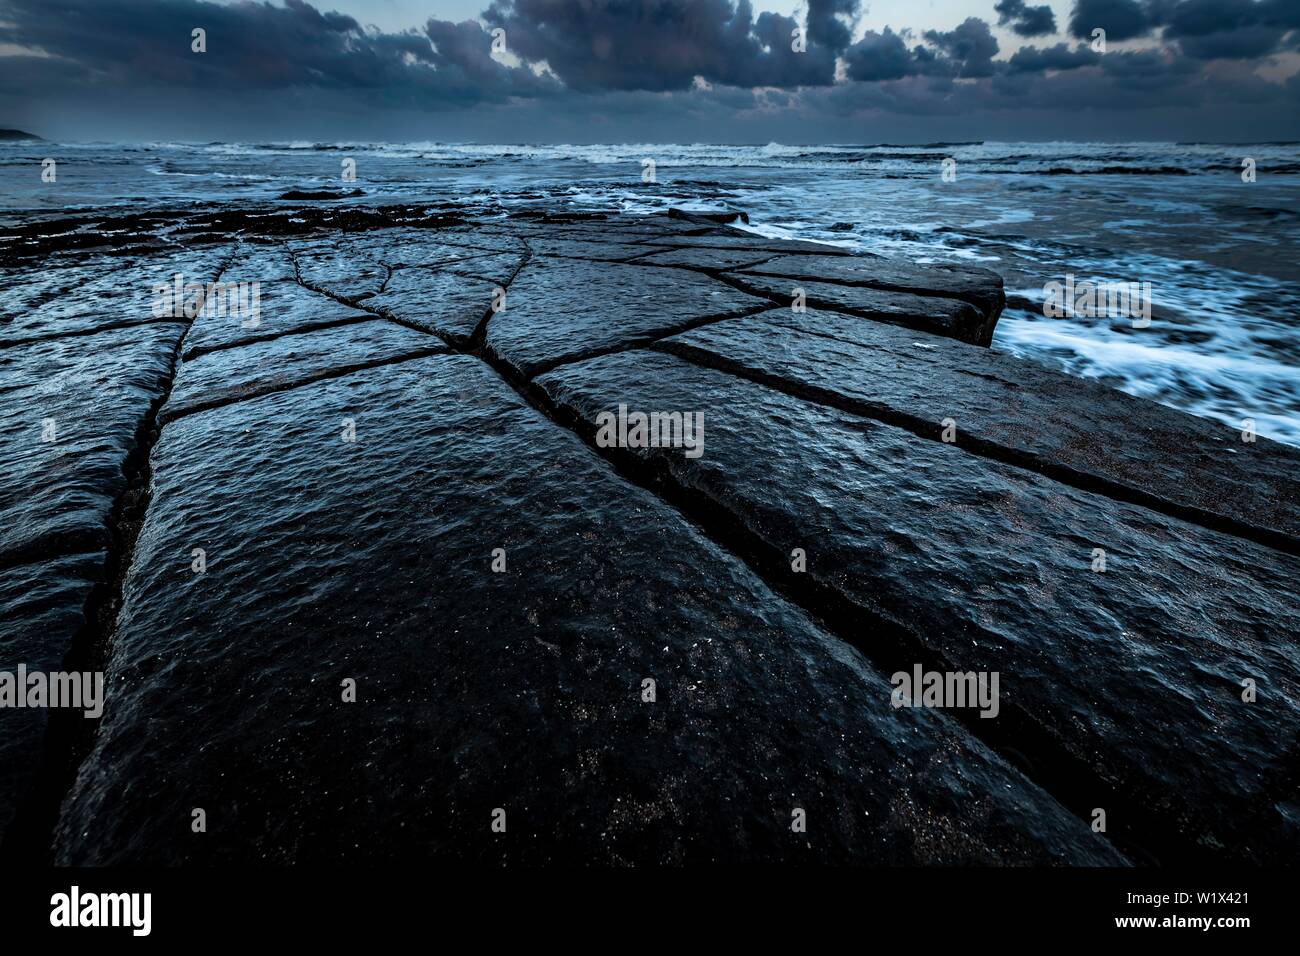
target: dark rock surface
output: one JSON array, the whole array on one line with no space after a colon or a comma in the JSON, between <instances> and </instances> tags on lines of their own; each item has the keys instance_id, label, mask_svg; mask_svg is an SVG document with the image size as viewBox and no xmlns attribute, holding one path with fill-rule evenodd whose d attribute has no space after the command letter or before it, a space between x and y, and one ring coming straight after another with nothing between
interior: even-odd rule
<instances>
[{"instance_id":1,"label":"dark rock surface","mask_svg":"<svg viewBox=\"0 0 1300 956\"><path fill-rule=\"evenodd\" d=\"M608 356L559 369L539 379L547 394L593 429L597 414L623 403L635 409L708 409L706 454L692 461L676 449L643 450L667 479L701 499L701 508L721 510L775 560L803 547L811 580L877 621L877 632L855 632L865 648L880 650L888 671L910 667L909 652L949 669L1000 672L1006 719L1031 763L1085 763L1100 785L1072 796L1111 811L1111 826L1125 827L1124 812L1142 813L1128 838L1157 852L1158 836L1144 833L1156 813L1184 840L1239 858L1294 859L1299 834L1278 787L1300 729L1300 609L1292 583L1300 580L1300 559L1067 486L879 422L806 402L715 370L638 353ZM1254 678L1262 690L1255 704L1241 701L1241 679ZM1094 546L1108 551L1107 573L1091 571Z\"/></svg>"},{"instance_id":2,"label":"dark rock surface","mask_svg":"<svg viewBox=\"0 0 1300 956\"><path fill-rule=\"evenodd\" d=\"M707 272L716 272L767 261L775 257L777 253L761 250L751 251L684 247L641 256L635 261L639 264L669 266L679 266Z\"/></svg>"},{"instance_id":3,"label":"dark rock surface","mask_svg":"<svg viewBox=\"0 0 1300 956\"><path fill-rule=\"evenodd\" d=\"M76 255L57 255L44 262L40 269L19 268L6 275L4 294L0 302L0 348L27 341L69 335L84 335L96 331L157 321L155 284L173 285L176 274L182 275L184 283L204 283L213 280L224 264L225 250L202 249L143 256L95 256L83 264Z\"/></svg>"},{"instance_id":4,"label":"dark rock surface","mask_svg":"<svg viewBox=\"0 0 1300 956\"><path fill-rule=\"evenodd\" d=\"M661 347L772 383L799 395L881 419L938 439L944 418L955 420L957 446L1051 474L1059 479L1247 535L1294 553L1300 552L1300 479L1294 450L1262 438L1248 444L1229 428L998 353L828 312L811 311L798 316L788 309L716 324L663 341Z\"/></svg>"},{"instance_id":5,"label":"dark rock surface","mask_svg":"<svg viewBox=\"0 0 1300 956\"><path fill-rule=\"evenodd\" d=\"M69 555L0 569L0 672L15 673L19 665L44 672L61 669L62 663L71 648L71 637L85 625L83 608L102 575L103 555L95 553ZM43 760L49 712L39 708L16 709L0 708L0 838L8 837L10 825L24 802L29 800ZM14 833L14 840L25 835Z\"/></svg>"},{"instance_id":6,"label":"dark rock surface","mask_svg":"<svg viewBox=\"0 0 1300 956\"><path fill-rule=\"evenodd\" d=\"M452 264L444 264L440 270L444 272L484 280L498 286L507 286L527 259L527 253L506 252L480 255Z\"/></svg>"},{"instance_id":7,"label":"dark rock surface","mask_svg":"<svg viewBox=\"0 0 1300 956\"><path fill-rule=\"evenodd\" d=\"M607 240L590 241L570 239L557 239L535 238L529 244L535 255L547 257L564 257L588 260L623 261L646 256L648 251L645 247L633 243L611 242Z\"/></svg>"},{"instance_id":8,"label":"dark rock surface","mask_svg":"<svg viewBox=\"0 0 1300 956\"><path fill-rule=\"evenodd\" d=\"M253 271L242 271L236 266L222 273L222 282L258 282L258 311L256 315L219 314L213 309L197 316L184 342L184 357L188 361L213 351L315 329L322 329L374 319L372 313L341 303L327 295L305 288L292 278L274 278L269 280L241 279L240 275L254 275Z\"/></svg>"},{"instance_id":9,"label":"dark rock surface","mask_svg":"<svg viewBox=\"0 0 1300 956\"><path fill-rule=\"evenodd\" d=\"M490 312L498 283L487 279L478 279L440 270L404 269L394 272L382 292L365 301L366 307L379 313L439 335L456 343L467 343Z\"/></svg>"},{"instance_id":10,"label":"dark rock surface","mask_svg":"<svg viewBox=\"0 0 1300 956\"><path fill-rule=\"evenodd\" d=\"M487 327L487 345L511 365L526 374L599 351L634 345L719 317L756 311L766 304L762 299L745 294L715 279L682 271L554 258L530 260L511 285L505 306Z\"/></svg>"},{"instance_id":11,"label":"dark rock surface","mask_svg":"<svg viewBox=\"0 0 1300 956\"><path fill-rule=\"evenodd\" d=\"M985 325L971 341L978 345L988 345L1005 300L1001 279L986 269L952 266L920 266L894 259L812 255L792 255L780 257L758 265L745 268L740 272L813 281L828 281L889 291L940 296L965 300L978 307L985 318Z\"/></svg>"},{"instance_id":12,"label":"dark rock surface","mask_svg":"<svg viewBox=\"0 0 1300 956\"><path fill-rule=\"evenodd\" d=\"M865 287L752 275L737 276L733 274L726 277L744 289L793 307L796 288L803 291L805 308L829 308L868 318L975 343L984 335L987 322L985 315L970 303L956 299L879 290Z\"/></svg>"},{"instance_id":13,"label":"dark rock surface","mask_svg":"<svg viewBox=\"0 0 1300 956\"><path fill-rule=\"evenodd\" d=\"M365 195L361 189L354 189L350 191L318 190L289 190L279 196L280 200L335 200L347 198L357 198Z\"/></svg>"},{"instance_id":14,"label":"dark rock surface","mask_svg":"<svg viewBox=\"0 0 1300 956\"><path fill-rule=\"evenodd\" d=\"M300 279L308 287L351 302L372 296L381 290L388 278L390 270L375 254L379 251L360 242L354 234L342 234L304 240L292 240L288 245Z\"/></svg>"},{"instance_id":15,"label":"dark rock surface","mask_svg":"<svg viewBox=\"0 0 1300 956\"><path fill-rule=\"evenodd\" d=\"M125 489L124 463L137 442L136 430L152 404L162 396L184 326L176 323L160 323L25 344L0 351L0 370L4 383L0 396L0 502L0 565L56 553L104 548L108 543L107 520L116 497Z\"/></svg>"},{"instance_id":16,"label":"dark rock surface","mask_svg":"<svg viewBox=\"0 0 1300 956\"><path fill-rule=\"evenodd\" d=\"M757 250L775 253L808 253L823 256L843 256L848 254L844 250L818 243L799 240L775 239L741 233L736 229L723 234L715 234L700 236L657 237L643 241L657 245L728 250ZM876 258L868 254L867 258Z\"/></svg>"},{"instance_id":17,"label":"dark rock surface","mask_svg":"<svg viewBox=\"0 0 1300 956\"><path fill-rule=\"evenodd\" d=\"M163 422L210 407L214 407L401 359L447 351L444 345L427 335L377 319L371 321L303 333L286 335L242 346L232 351L206 355L184 362L177 372L174 387L160 418Z\"/></svg>"},{"instance_id":18,"label":"dark rock surface","mask_svg":"<svg viewBox=\"0 0 1300 956\"><path fill-rule=\"evenodd\" d=\"M637 218L552 209L472 220L460 206L277 205L154 212L116 221L95 212L18 226L0 258L0 417L6 439L0 488L0 666L105 668L109 701L96 733L61 715L0 710L0 856L19 847L69 863L372 860L613 863L798 860L870 863L1266 862L1296 857L1297 688L1296 450L1265 441L1238 447L1231 431L982 349L1002 308L1002 280L983 270L928 267L744 232L692 213ZM999 672L1000 712L893 707L890 675L917 666ZM703 455L602 446L593 418L622 404L644 412L704 412ZM258 314L154 315L153 287L178 273L192 282L258 283ZM58 452L37 442L47 410L61 423ZM791 312L790 286L832 311ZM507 811L508 833L491 832L493 809ZM1095 807L1108 811L1106 833L1090 831ZM193 809L206 810L207 833L191 832ZM955 420L956 442L940 441L942 418ZM1096 547L1107 550L1107 573L1090 569ZM807 833L791 829L794 808L807 811ZM1258 684L1258 700L1242 701L1242 679Z\"/></svg>"},{"instance_id":19,"label":"dark rock surface","mask_svg":"<svg viewBox=\"0 0 1300 956\"><path fill-rule=\"evenodd\" d=\"M622 482L573 436L559 432L477 359L453 355L397 364L184 418L166 429L155 453L155 493L120 616L109 674L115 705L69 799L60 829L60 858L75 863L457 858L519 862L700 862L726 858L851 860L865 852L873 862L1118 861L1105 844L944 717L881 707L891 688L849 649L817 628L650 494ZM498 841L486 825L498 805L520 837ZM789 832L795 805L819 821L812 839ZM209 810L207 834L185 834L191 805ZM744 804L764 810L709 826L723 807ZM195 577L186 557L195 544L209 553L207 573ZM349 416L357 422L356 442L341 442L339 424ZM340 703L343 679L357 681L358 703ZM659 683L654 705L639 699L642 679ZM506 572L491 572L493 547L506 551Z\"/></svg>"}]
</instances>

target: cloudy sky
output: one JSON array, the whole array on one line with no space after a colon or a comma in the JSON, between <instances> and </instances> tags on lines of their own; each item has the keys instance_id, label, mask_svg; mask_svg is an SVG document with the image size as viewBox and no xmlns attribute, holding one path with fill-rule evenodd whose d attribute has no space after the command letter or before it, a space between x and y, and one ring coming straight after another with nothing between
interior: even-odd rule
<instances>
[{"instance_id":1,"label":"cloudy sky","mask_svg":"<svg viewBox=\"0 0 1300 956\"><path fill-rule=\"evenodd\" d=\"M582 0L270 0L0 0L0 127L19 127L56 139L413 140L516 142L868 142L992 139L1164 139L1245 141L1300 139L1300 0ZM206 30L206 52L192 51L192 30ZM1105 30L1105 52L1094 48L1097 29Z\"/></svg>"}]
</instances>

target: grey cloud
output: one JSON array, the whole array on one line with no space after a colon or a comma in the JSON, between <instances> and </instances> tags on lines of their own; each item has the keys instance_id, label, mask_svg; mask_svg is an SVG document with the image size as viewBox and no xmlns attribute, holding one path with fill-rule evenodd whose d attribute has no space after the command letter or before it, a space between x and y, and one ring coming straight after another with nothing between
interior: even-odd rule
<instances>
[{"instance_id":1,"label":"grey cloud","mask_svg":"<svg viewBox=\"0 0 1300 956\"><path fill-rule=\"evenodd\" d=\"M1008 72L1013 73L1041 72L1048 70L1057 71L1075 69L1096 64L1102 56L1084 44L1072 50L1066 44L1062 43L1048 48L1023 48L1011 56L1008 62Z\"/></svg>"},{"instance_id":2,"label":"grey cloud","mask_svg":"<svg viewBox=\"0 0 1300 956\"><path fill-rule=\"evenodd\" d=\"M1186 54L1200 59L1249 59L1264 56L1277 49L1285 31L1278 28L1256 24L1231 30L1196 36L1178 36L1179 45Z\"/></svg>"},{"instance_id":3,"label":"grey cloud","mask_svg":"<svg viewBox=\"0 0 1300 956\"><path fill-rule=\"evenodd\" d=\"M850 43L853 27L858 18L859 0L808 0L807 27L809 40L836 52L844 50Z\"/></svg>"},{"instance_id":4,"label":"grey cloud","mask_svg":"<svg viewBox=\"0 0 1300 956\"><path fill-rule=\"evenodd\" d=\"M836 47L826 44L847 42L847 31L839 16L857 5L837 0L811 4L806 52L795 53L792 33L799 25L794 19L765 11L755 21L749 0L637 0L591 0L582 4L566 0L495 0L483 15L490 24L505 29L511 50L532 61L544 61L569 88L581 91L618 89L661 91L689 89L697 76L709 82L735 85L790 87L834 83Z\"/></svg>"},{"instance_id":5,"label":"grey cloud","mask_svg":"<svg viewBox=\"0 0 1300 956\"><path fill-rule=\"evenodd\" d=\"M1071 36L1088 39L1096 28L1105 29L1108 41L1119 41L1147 35L1159 22L1148 15L1148 9L1138 0L1076 0L1070 20L1069 29Z\"/></svg>"},{"instance_id":6,"label":"grey cloud","mask_svg":"<svg viewBox=\"0 0 1300 956\"><path fill-rule=\"evenodd\" d=\"M749 128L756 137L852 135L864 119L888 114L900 124L938 117L955 130L972 116L1063 115L1084 109L1130 114L1145 107L1183 116L1203 107L1231 120L1244 102L1285 115L1300 84L1268 82L1253 73L1251 61L1297 18L1298 0L1147 0L1082 0L1075 8L1115 40L1164 30L1168 42L1158 49L1095 54L1085 45L1022 49L1003 62L988 23L978 18L916 37L907 29L880 28L848 43L860 4L846 0L812 0L807 7L808 52L790 50L796 19L768 12L755 16L748 0L496 0L483 16L489 26L432 19L421 30L387 33L303 2L223 4L201 0L1 0L0 42L46 51L50 56L0 56L0 105L35 110L56 100L86 114L97 103L136 113L146 101L165 102L167 115L227 115L236 124L302 128L310 111L340 117L344 129L379 130L386 110L423 135L429 111L440 111L439 135L530 136L705 138ZM489 28L505 27L508 47L523 63L512 67L491 57ZM208 54L191 54L188 38L194 25L208 29ZM1037 7L1004 2L995 8L1015 23ZM836 58L843 58L847 82L835 82ZM930 139L972 136L970 131L930 134ZM1015 123L1008 117L989 127L1009 131ZM1270 139L1279 136L1280 123L1267 125Z\"/></svg>"},{"instance_id":7,"label":"grey cloud","mask_svg":"<svg viewBox=\"0 0 1300 956\"><path fill-rule=\"evenodd\" d=\"M1010 25L1013 32L1021 36L1031 37L1054 34L1056 30L1055 16L1050 6L1045 5L1035 6L1028 6L1025 0L1000 0L995 5L995 12L999 14L998 22L1000 26Z\"/></svg>"},{"instance_id":8,"label":"grey cloud","mask_svg":"<svg viewBox=\"0 0 1300 956\"><path fill-rule=\"evenodd\" d=\"M923 34L926 40L942 49L952 59L960 63L959 76L970 78L988 77L994 73L992 58L998 53L998 44L986 22L977 18L968 18L952 31L944 32L931 30Z\"/></svg>"},{"instance_id":9,"label":"grey cloud","mask_svg":"<svg viewBox=\"0 0 1300 956\"><path fill-rule=\"evenodd\" d=\"M77 66L55 82L59 87L83 81L87 73L95 84L128 87L166 86L215 91L315 88L368 92L388 105L424 106L471 103L548 92L547 84L525 68L509 68L487 58L491 38L474 22L456 25L431 21L425 32L386 33L364 29L353 18L330 12L323 13L302 0L286 0L284 6L250 3L227 5L199 0L58 0L9 0L0 28L0 41L45 51L58 62ZM191 51L191 30L206 30L206 53Z\"/></svg>"},{"instance_id":10,"label":"grey cloud","mask_svg":"<svg viewBox=\"0 0 1300 956\"><path fill-rule=\"evenodd\" d=\"M920 71L914 56L901 37L887 26L881 34L869 30L860 41L849 48L845 55L847 75L851 80L866 81L896 80Z\"/></svg>"},{"instance_id":11,"label":"grey cloud","mask_svg":"<svg viewBox=\"0 0 1300 956\"><path fill-rule=\"evenodd\" d=\"M1276 50L1289 29L1300 25L1300 2L1276 0L1183 0L1160 8L1161 21L1165 24L1164 39L1177 40L1184 53L1200 59L1243 59L1264 56Z\"/></svg>"}]
</instances>

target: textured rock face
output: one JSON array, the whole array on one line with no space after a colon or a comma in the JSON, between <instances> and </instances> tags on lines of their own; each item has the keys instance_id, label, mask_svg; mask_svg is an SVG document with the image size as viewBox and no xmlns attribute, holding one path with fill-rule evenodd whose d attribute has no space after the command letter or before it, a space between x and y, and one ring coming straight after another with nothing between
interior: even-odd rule
<instances>
[{"instance_id":1,"label":"textured rock face","mask_svg":"<svg viewBox=\"0 0 1300 956\"><path fill-rule=\"evenodd\" d=\"M986 318L985 325L969 341L986 346L991 340L994 327L1006 299L1000 278L984 269L950 266L918 266L892 259L853 257L830 257L823 255L790 255L740 270L742 275L755 274L813 281L830 281L846 285L964 300L976 306Z\"/></svg>"},{"instance_id":2,"label":"textured rock face","mask_svg":"<svg viewBox=\"0 0 1300 956\"><path fill-rule=\"evenodd\" d=\"M983 270L933 268L749 234L684 214L638 218L539 215L477 223L394 207L377 212L198 215L162 227L199 245L156 249L163 237L116 232L114 257L53 252L46 271L15 263L1 323L0 668L102 667L109 696L94 734L40 710L0 710L0 855L20 846L71 864L428 860L595 863L786 861L971 864L1285 861L1295 858L1300 676L1295 450L1263 440L1246 446L1207 423L983 349L1002 306L1002 280ZM258 314L153 315L143 291L179 272L195 281L258 284ZM914 671L998 676L994 706L901 706L893 677ZM695 455L665 423L702 414ZM627 425L627 413L658 416L653 442ZM46 417L60 422L54 449L38 441ZM805 289L809 310L791 310L792 286ZM24 233L27 251L53 241Z\"/></svg>"},{"instance_id":3,"label":"textured rock face","mask_svg":"<svg viewBox=\"0 0 1300 956\"><path fill-rule=\"evenodd\" d=\"M636 260L637 264L668 266L678 266L708 272L713 272L761 263L774 257L776 253L760 250L741 250L682 248L661 251L642 255Z\"/></svg>"},{"instance_id":4,"label":"textured rock face","mask_svg":"<svg viewBox=\"0 0 1300 956\"><path fill-rule=\"evenodd\" d=\"M256 300L257 314L233 313L228 308L224 315L213 309L197 316L185 340L185 359L190 360L208 352L281 336L372 319L372 314L341 303L324 294L307 289L293 279L240 279L239 275L257 275L249 269L235 273L228 271L222 274L222 282L257 282L255 299L251 285L244 294L251 307Z\"/></svg>"},{"instance_id":5,"label":"textured rock face","mask_svg":"<svg viewBox=\"0 0 1300 956\"><path fill-rule=\"evenodd\" d=\"M404 269L394 273L382 291L365 302L367 308L460 344L467 343L492 308L494 290L500 286L492 280L477 279L454 273L416 269Z\"/></svg>"},{"instance_id":6,"label":"textured rock face","mask_svg":"<svg viewBox=\"0 0 1300 956\"><path fill-rule=\"evenodd\" d=\"M187 417L166 428L155 454L155 495L126 591L109 678L116 704L69 800L60 833L60 855L69 862L382 859L435 856L531 862L801 858L809 850L786 838L795 805L827 819L811 846L819 858L848 860L865 851L877 862L971 862L1117 859L1100 840L944 717L917 711L890 712L886 682L647 492L622 482L572 436L559 432L476 359L452 355L396 364ZM199 793L210 808L208 840L177 840L160 806L187 806ZM506 807L511 827L539 835L503 844L483 824L496 806ZM745 803L764 810L709 829L720 807ZM196 543L208 551L207 573L196 578L187 557ZM342 704L340 686L355 679L358 703ZM640 700L646 678L657 681L656 703ZM356 420L356 441L340 440L343 419ZM505 571L493 573L493 548L504 549Z\"/></svg>"},{"instance_id":7,"label":"textured rock face","mask_svg":"<svg viewBox=\"0 0 1300 956\"><path fill-rule=\"evenodd\" d=\"M84 626L83 607L102 575L103 556L94 553L66 555L58 558L28 562L0 570L0 672L16 673L19 664L40 672L58 671L70 646L71 636ZM33 797L33 790L44 758L44 739L49 721L48 711L37 708L0 710L0 834L7 835L20 807ZM14 831L14 840L22 839L23 833Z\"/></svg>"},{"instance_id":8,"label":"textured rock face","mask_svg":"<svg viewBox=\"0 0 1300 956\"><path fill-rule=\"evenodd\" d=\"M717 280L687 272L613 264L598 264L559 258L531 260L512 284L506 306L487 328L487 344L509 364L527 374L590 354L650 340L710 319L762 309L764 300L738 291Z\"/></svg>"},{"instance_id":9,"label":"textured rock face","mask_svg":"<svg viewBox=\"0 0 1300 956\"><path fill-rule=\"evenodd\" d=\"M810 253L824 256L845 254L844 250L829 248L821 244L796 240L784 240L748 235L710 235L660 237L644 240L648 243L678 247L752 251L759 250L771 253Z\"/></svg>"},{"instance_id":10,"label":"textured rock face","mask_svg":"<svg viewBox=\"0 0 1300 956\"><path fill-rule=\"evenodd\" d=\"M446 351L446 347L430 336L377 319L340 327L283 336L250 344L226 353L208 354L182 364L168 402L161 415L162 420L276 391L282 391L318 380L402 359Z\"/></svg>"},{"instance_id":11,"label":"textured rock face","mask_svg":"<svg viewBox=\"0 0 1300 956\"><path fill-rule=\"evenodd\" d=\"M894 423L931 437L941 437L944 419L954 419L956 446L1046 472L1075 485L1105 489L1109 494L1253 537L1292 552L1300 531L1300 479L1293 451L1265 439L1244 444L1233 431L1161 406L1120 395L1094 382L1070 378L1008 356L956 343L938 345L929 337L831 312L774 310L755 317L724 322L664 340L661 348L741 373L802 397Z\"/></svg>"},{"instance_id":12,"label":"textured rock face","mask_svg":"<svg viewBox=\"0 0 1300 956\"><path fill-rule=\"evenodd\" d=\"M20 269L28 287L43 287L43 294L5 301L25 304L5 317L6 345L0 348L0 607L0 673L15 675L20 665L43 673L59 670L65 659L80 659L75 638L91 627L85 611L109 571L108 553L116 542L111 518L128 490L128 464L139 448L142 430L169 386L179 344L189 319L155 316L154 302L139 291L181 272L186 282L211 281L220 269L218 255L200 252L129 261L124 277L122 262L95 257L86 262L88 289L68 280L78 271L65 262L44 273ZM8 845L30 838L13 820L32 799L47 760L46 734L50 721L47 709L17 709L10 700L0 711L0 837ZM116 269L117 281L103 311L92 307Z\"/></svg>"},{"instance_id":13,"label":"textured rock face","mask_svg":"<svg viewBox=\"0 0 1300 956\"><path fill-rule=\"evenodd\" d=\"M88 334L97 331L156 321L157 285L172 286L180 274L182 283L201 283L213 280L223 265L224 250L197 249L156 255L79 257L68 253L51 256L36 269L29 265L12 269L6 277L4 297L0 305L0 348L32 340Z\"/></svg>"},{"instance_id":14,"label":"textured rock face","mask_svg":"<svg viewBox=\"0 0 1300 956\"><path fill-rule=\"evenodd\" d=\"M726 374L670 359L623 353L564 368L540 379L547 394L589 424L611 407L709 409L706 454L694 461L675 450L647 450L673 482L720 510L777 559L799 547L808 553L808 577L897 634L907 650L955 669L1000 672L1006 720L1027 723L1021 752L1030 758L1088 761L1101 779L1089 796L1098 807L1118 799L1178 820L1188 838L1264 856L1291 833L1278 788L1300 720L1299 609L1289 582L1300 580L1299 559L1064 485L885 424L815 405ZM1240 679L1250 677L1268 689L1253 705L1240 700ZM1091 572L1094 546L1107 550L1107 573ZM867 649L882 638L867 631L857 635Z\"/></svg>"},{"instance_id":15,"label":"textured rock face","mask_svg":"<svg viewBox=\"0 0 1300 956\"><path fill-rule=\"evenodd\" d=\"M969 303L952 298L913 295L905 292L885 291L863 287L763 276L739 275L732 273L726 277L740 286L764 297L789 302L792 315L804 314L807 308L822 307L978 344L984 334L987 323L985 314ZM793 311L797 300L802 307L799 312Z\"/></svg>"},{"instance_id":16,"label":"textured rock face","mask_svg":"<svg viewBox=\"0 0 1300 956\"><path fill-rule=\"evenodd\" d=\"M25 344L0 351L0 365L6 382L0 414L0 506L6 519L0 529L0 561L9 562L49 553L52 548L81 551L106 545L105 523L115 498L124 488L123 464L136 442L136 429L152 403L161 397L184 326L169 322Z\"/></svg>"}]
</instances>

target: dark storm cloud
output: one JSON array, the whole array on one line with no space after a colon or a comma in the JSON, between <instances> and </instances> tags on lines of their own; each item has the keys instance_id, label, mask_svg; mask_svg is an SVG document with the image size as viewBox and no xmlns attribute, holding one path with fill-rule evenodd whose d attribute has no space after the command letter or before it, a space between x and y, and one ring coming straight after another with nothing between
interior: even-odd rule
<instances>
[{"instance_id":1,"label":"dark storm cloud","mask_svg":"<svg viewBox=\"0 0 1300 956\"><path fill-rule=\"evenodd\" d=\"M992 76L994 72L993 57L998 53L998 44L986 22L977 18L968 18L952 31L944 32L931 30L924 34L925 39L941 49L954 61L960 64L958 75L965 78L976 78Z\"/></svg>"},{"instance_id":2,"label":"dark storm cloud","mask_svg":"<svg viewBox=\"0 0 1300 956\"><path fill-rule=\"evenodd\" d=\"M431 21L425 32L385 33L363 29L355 19L338 13L323 13L302 0L285 0L285 6L256 3L225 5L197 0L170 0L142 3L129 0L9 0L0 24L0 41L44 52L101 84L200 88L212 91L304 87L369 92L391 103L421 104L477 102L512 95L545 93L548 84L526 69L505 67L488 58L491 39L475 22L456 25ZM206 30L206 53L191 51L191 30ZM71 74L52 80L57 86L79 81Z\"/></svg>"},{"instance_id":3,"label":"dark storm cloud","mask_svg":"<svg viewBox=\"0 0 1300 956\"><path fill-rule=\"evenodd\" d=\"M1294 94L1247 71L1232 70L1204 75L1198 62L1181 54L1155 51L1111 52L1070 68L1047 67L1048 62L1070 65L1072 58L1060 59L1057 51L1039 51L1048 53L1026 70L1000 72L988 80L976 83L955 82L948 78L914 76L892 83L844 85L808 101L809 108L820 108L850 115L866 112L946 117L955 123L970 115L991 115L1003 111L1059 117L1066 106L1068 115L1077 115L1079 126L1071 135L1106 137L1111 122L1107 116L1155 111L1177 111L1191 116L1191 129L1205 117L1224 115L1240 109L1243 104L1278 105Z\"/></svg>"},{"instance_id":4,"label":"dark storm cloud","mask_svg":"<svg viewBox=\"0 0 1300 956\"><path fill-rule=\"evenodd\" d=\"M845 55L847 76L854 81L871 81L894 80L919 72L913 53L907 47L902 37L886 27L881 34L869 30L860 41L849 48Z\"/></svg>"},{"instance_id":5,"label":"dark storm cloud","mask_svg":"<svg viewBox=\"0 0 1300 956\"><path fill-rule=\"evenodd\" d=\"M1164 41L1175 43L1189 56L1202 60L1221 59L1249 59L1263 57L1284 47L1290 31L1300 28L1300 0L1076 0L1069 26L1072 36L1087 39L1095 27L1105 29L1108 41L1119 41L1157 35Z\"/></svg>"},{"instance_id":6,"label":"dark storm cloud","mask_svg":"<svg viewBox=\"0 0 1300 956\"><path fill-rule=\"evenodd\" d=\"M1161 22L1167 25L1166 34L1180 36L1204 36L1219 32L1229 32L1250 26L1269 26L1283 29L1300 28L1300 4L1293 0L1174 0L1165 0L1162 6L1152 8L1152 12L1157 11Z\"/></svg>"},{"instance_id":7,"label":"dark storm cloud","mask_svg":"<svg viewBox=\"0 0 1300 956\"><path fill-rule=\"evenodd\" d=\"M1264 0L1183 0L1160 8L1160 17L1164 26L1163 37L1168 40L1176 40L1184 52L1199 59L1244 59L1264 56L1277 49L1288 30L1300 25L1300 0Z\"/></svg>"},{"instance_id":8,"label":"dark storm cloud","mask_svg":"<svg viewBox=\"0 0 1300 956\"><path fill-rule=\"evenodd\" d=\"M1097 64L1102 56L1085 45L1081 45L1073 50L1063 43L1047 48L1024 48L1011 56L1008 62L1008 72L1019 73L1068 70Z\"/></svg>"},{"instance_id":9,"label":"dark storm cloud","mask_svg":"<svg viewBox=\"0 0 1300 956\"><path fill-rule=\"evenodd\" d=\"M0 106L36 109L56 98L92 115L98 103L137 113L149 90L164 117L184 114L237 116L250 109L267 125L282 117L288 135L301 113L337 114L344 129L377 129L386 111L409 118L406 128L446 136L455 127L477 138L557 137L562 129L605 140L718 136L750 127L801 141L855 132L885 113L906 122L936 117L955 129L975 116L1061 116L1082 110L1130 114L1142 109L1236 117L1243 103L1284 115L1300 98L1298 81L1270 82L1254 72L1257 58L1300 41L1300 0L1077 0L1068 30L1086 39L1101 26L1110 40L1147 39L1101 55L1085 44L1022 48L1003 61L987 20L971 17L949 30L872 29L852 43L860 0L808 0L806 20L754 11L748 0L494 0L480 22L431 19L423 27L390 34L302 1L219 3L206 0L0 0L0 40L21 52L0 58ZM1050 8L1017 0L1000 0L993 9L1019 35L1051 33ZM503 27L510 57L493 58L491 29ZM208 53L190 52L190 30L207 29ZM794 31L806 31L806 53L791 49ZM1019 132L1040 136L1036 124Z\"/></svg>"},{"instance_id":10,"label":"dark storm cloud","mask_svg":"<svg viewBox=\"0 0 1300 956\"><path fill-rule=\"evenodd\" d=\"M1055 14L1048 5L1028 6L1024 0L1000 0L995 5L995 12L999 14L998 23L1001 27L1009 25L1013 32L1020 36L1031 37L1054 34L1056 30Z\"/></svg>"},{"instance_id":11,"label":"dark storm cloud","mask_svg":"<svg viewBox=\"0 0 1300 956\"><path fill-rule=\"evenodd\" d=\"M631 0L594 0L580 4L567 0L495 0L483 15L489 24L506 29L510 50L531 61L544 61L569 88L582 91L639 89L659 91L689 89L697 76L709 82L732 85L782 87L828 85L834 81L836 54L848 43L849 31L840 17L857 7L842 0L823 0L810 4L806 52L795 52L793 32L802 25L792 18L764 11L755 20L749 0Z\"/></svg>"},{"instance_id":12,"label":"dark storm cloud","mask_svg":"<svg viewBox=\"0 0 1300 956\"><path fill-rule=\"evenodd\" d=\"M1177 37L1180 46L1188 55L1201 59L1227 58L1232 59L1251 59L1267 55L1277 48L1285 30L1258 24L1200 36L1185 36ZM1174 38L1167 30L1166 37Z\"/></svg>"},{"instance_id":13,"label":"dark storm cloud","mask_svg":"<svg viewBox=\"0 0 1300 956\"><path fill-rule=\"evenodd\" d=\"M859 0L808 0L807 25L808 36L811 41L836 52L844 50L851 41L853 27L856 23L859 11Z\"/></svg>"},{"instance_id":14,"label":"dark storm cloud","mask_svg":"<svg viewBox=\"0 0 1300 956\"><path fill-rule=\"evenodd\" d=\"M1157 25L1157 21L1148 15L1148 8L1138 0L1076 0L1070 20L1069 29L1071 35L1080 38L1088 38L1097 27L1105 30L1108 41L1120 41L1146 35Z\"/></svg>"}]
</instances>

